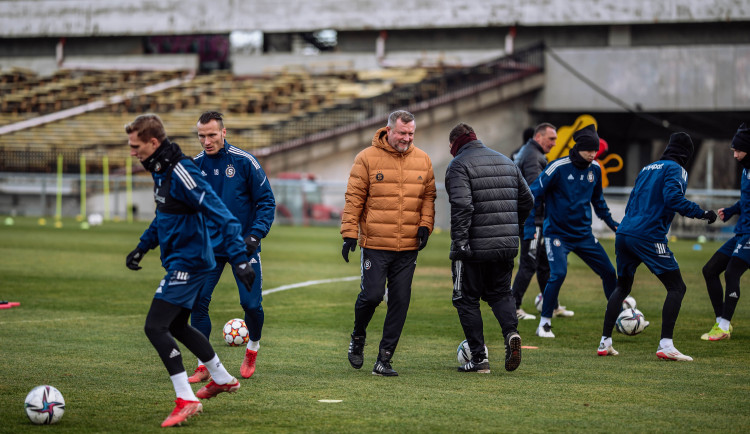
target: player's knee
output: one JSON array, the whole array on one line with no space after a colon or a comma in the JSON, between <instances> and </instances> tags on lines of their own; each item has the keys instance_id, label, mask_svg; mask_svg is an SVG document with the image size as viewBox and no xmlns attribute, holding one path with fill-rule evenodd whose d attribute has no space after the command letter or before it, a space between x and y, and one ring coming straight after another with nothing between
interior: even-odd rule
<instances>
[{"instance_id":1,"label":"player's knee","mask_svg":"<svg viewBox=\"0 0 750 434\"><path fill-rule=\"evenodd\" d=\"M251 301L243 301L241 302L241 306L245 312L246 312L250 314L257 313L262 313L263 309L262 308L261 302L258 300L253 300Z\"/></svg>"},{"instance_id":2,"label":"player's knee","mask_svg":"<svg viewBox=\"0 0 750 434\"><path fill-rule=\"evenodd\" d=\"M151 340L155 337L168 333L168 329L166 326L147 320L144 326L144 331L147 337Z\"/></svg>"}]
</instances>

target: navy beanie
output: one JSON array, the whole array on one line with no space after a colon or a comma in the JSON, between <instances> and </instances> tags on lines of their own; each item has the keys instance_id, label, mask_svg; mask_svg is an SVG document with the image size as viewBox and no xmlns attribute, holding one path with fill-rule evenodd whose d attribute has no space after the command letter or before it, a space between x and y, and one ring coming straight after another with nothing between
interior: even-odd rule
<instances>
[{"instance_id":1,"label":"navy beanie","mask_svg":"<svg viewBox=\"0 0 750 434\"><path fill-rule=\"evenodd\" d=\"M750 153L750 129L743 122L738 129L733 139L731 144L731 148L743 152Z\"/></svg>"},{"instance_id":2,"label":"navy beanie","mask_svg":"<svg viewBox=\"0 0 750 434\"><path fill-rule=\"evenodd\" d=\"M688 134L684 132L677 132L671 134L668 144L663 154L661 159L665 159L674 161L681 165L684 169L687 165L693 155L694 149L693 142Z\"/></svg>"},{"instance_id":3,"label":"navy beanie","mask_svg":"<svg viewBox=\"0 0 750 434\"><path fill-rule=\"evenodd\" d=\"M575 142L576 149L579 151L599 151L600 142L599 137L593 124L591 124L577 131L572 135Z\"/></svg>"}]
</instances>

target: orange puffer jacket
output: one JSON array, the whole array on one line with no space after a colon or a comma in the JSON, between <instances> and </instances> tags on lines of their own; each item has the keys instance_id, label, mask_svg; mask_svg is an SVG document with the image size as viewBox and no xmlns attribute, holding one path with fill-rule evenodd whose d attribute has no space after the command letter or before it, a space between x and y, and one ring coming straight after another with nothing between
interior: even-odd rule
<instances>
[{"instance_id":1,"label":"orange puffer jacket","mask_svg":"<svg viewBox=\"0 0 750 434\"><path fill-rule=\"evenodd\" d=\"M356 156L350 175L345 196L346 203L342 214L341 233L343 238L359 238L360 247L380 250L399 251L417 250L419 245L417 238L418 227L423 226L432 232L434 221L436 191L434 175L430 158L426 153L413 145L406 151L401 153L392 148L386 140L386 127L378 130L373 138L372 146L362 151Z\"/></svg>"}]
</instances>

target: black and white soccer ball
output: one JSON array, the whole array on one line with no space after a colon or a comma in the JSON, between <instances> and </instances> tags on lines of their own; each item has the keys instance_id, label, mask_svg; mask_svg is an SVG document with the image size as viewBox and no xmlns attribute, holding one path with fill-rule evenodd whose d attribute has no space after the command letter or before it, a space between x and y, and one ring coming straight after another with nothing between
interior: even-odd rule
<instances>
[{"instance_id":1,"label":"black and white soccer ball","mask_svg":"<svg viewBox=\"0 0 750 434\"><path fill-rule=\"evenodd\" d=\"M472 358L472 354L467 340L463 340L459 345L457 349L457 359L460 364L463 365L469 362ZM486 357L488 357L488 351L486 345L484 349Z\"/></svg>"},{"instance_id":2,"label":"black and white soccer ball","mask_svg":"<svg viewBox=\"0 0 750 434\"><path fill-rule=\"evenodd\" d=\"M63 397L59 390L52 386L46 385L42 385L34 388L30 391L26 397L24 406L26 414L31 422L38 425L57 423L63 416L65 409L65 402Z\"/></svg>"},{"instance_id":3,"label":"black and white soccer ball","mask_svg":"<svg viewBox=\"0 0 750 434\"><path fill-rule=\"evenodd\" d=\"M629 336L633 336L642 332L648 324L642 312L637 309L630 308L622 311L616 319L615 327L618 332Z\"/></svg>"},{"instance_id":4,"label":"black and white soccer ball","mask_svg":"<svg viewBox=\"0 0 750 434\"><path fill-rule=\"evenodd\" d=\"M542 313L543 303L543 295L541 292L536 296L535 301L535 306L538 312Z\"/></svg>"}]
</instances>

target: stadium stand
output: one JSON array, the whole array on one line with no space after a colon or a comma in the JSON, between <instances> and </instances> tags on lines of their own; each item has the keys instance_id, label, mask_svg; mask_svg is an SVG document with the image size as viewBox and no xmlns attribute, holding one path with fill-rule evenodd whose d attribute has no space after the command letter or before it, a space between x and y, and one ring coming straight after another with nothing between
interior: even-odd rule
<instances>
[{"instance_id":1,"label":"stadium stand","mask_svg":"<svg viewBox=\"0 0 750 434\"><path fill-rule=\"evenodd\" d=\"M210 109L223 111L231 121L227 125L233 143L245 149L255 149L288 144L299 146L337 127L360 124L382 116L395 107L411 107L435 99L443 104L477 86L491 87L528 74L541 73L543 66L542 46L473 67L449 70L442 68L399 68L376 70L352 71L339 69L314 73L303 66L287 67L259 76L234 76L227 70L193 76L187 71L78 71L62 70L50 77L42 78L26 71L12 70L2 74L3 110L0 119L0 151L4 156L0 163L0 171L51 172L56 169L57 154L63 155L65 171L75 171L82 155L91 168L96 168L105 154L113 162L129 158L122 126L139 113L156 112L162 117L173 140L178 141L188 155L196 155L200 149L195 133L195 122L201 112ZM14 131L2 131L3 127L36 117L95 102L107 102L81 113ZM154 91L143 92L146 87L172 83Z\"/></svg>"}]
</instances>

